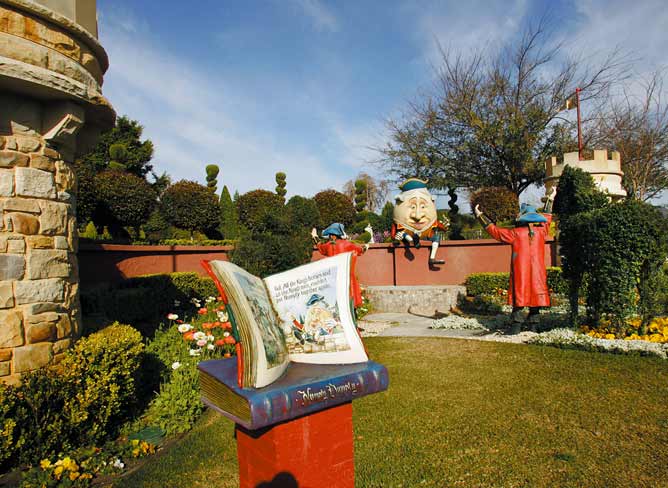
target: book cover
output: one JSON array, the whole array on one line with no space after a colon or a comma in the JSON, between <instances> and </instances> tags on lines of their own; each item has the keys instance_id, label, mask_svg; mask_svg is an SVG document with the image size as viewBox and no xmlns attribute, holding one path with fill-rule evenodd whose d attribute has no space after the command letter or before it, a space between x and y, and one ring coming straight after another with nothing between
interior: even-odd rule
<instances>
[{"instance_id":1,"label":"book cover","mask_svg":"<svg viewBox=\"0 0 668 488\"><path fill-rule=\"evenodd\" d=\"M374 393L386 390L389 384L389 376L385 367L373 361L342 365L331 365L296 363L290 363L285 374L278 380L263 388L253 389L240 388L237 382L237 364L233 357L229 359L204 361L198 364L203 402L242 426L254 430L298 417L353 400Z\"/></svg>"}]
</instances>

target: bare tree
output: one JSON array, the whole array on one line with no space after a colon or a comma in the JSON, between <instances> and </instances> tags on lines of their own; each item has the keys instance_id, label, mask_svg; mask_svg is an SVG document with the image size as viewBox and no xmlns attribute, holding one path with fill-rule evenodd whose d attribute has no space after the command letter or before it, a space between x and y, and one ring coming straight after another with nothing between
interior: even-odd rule
<instances>
[{"instance_id":1,"label":"bare tree","mask_svg":"<svg viewBox=\"0 0 668 488\"><path fill-rule=\"evenodd\" d=\"M391 138L386 145L377 149L380 154L379 163L395 178L414 176L429 178L432 188L461 187L504 186L518 195L532 183L541 183L544 176L544 161L550 156L571 148L573 144L572 124L558 117L565 101L579 86L582 90L582 100L597 100L606 95L611 84L623 77L628 60L616 49L595 68L581 58L567 57L563 43L552 43L547 19L543 18L536 25L527 27L520 39L495 52L488 50L466 56L441 49L442 58L434 93L410 104L403 117L386 121Z\"/></svg>"},{"instance_id":2,"label":"bare tree","mask_svg":"<svg viewBox=\"0 0 668 488\"><path fill-rule=\"evenodd\" d=\"M634 93L633 86L624 86L622 98L612 99L592 124L592 143L599 147L615 150L620 153L624 173L623 184L629 197L642 201L646 201L659 195L668 188L668 105L663 97L664 87L663 71L659 70L639 83L640 93Z\"/></svg>"},{"instance_id":3,"label":"bare tree","mask_svg":"<svg viewBox=\"0 0 668 488\"><path fill-rule=\"evenodd\" d=\"M360 172L354 180L350 180L343 185L343 193L350 198L351 201L355 201L355 196L356 192L355 185L355 181L362 180L366 183L366 210L374 212L382 207L385 203L389 190L389 184L387 180L373 178L372 176L364 172Z\"/></svg>"}]
</instances>

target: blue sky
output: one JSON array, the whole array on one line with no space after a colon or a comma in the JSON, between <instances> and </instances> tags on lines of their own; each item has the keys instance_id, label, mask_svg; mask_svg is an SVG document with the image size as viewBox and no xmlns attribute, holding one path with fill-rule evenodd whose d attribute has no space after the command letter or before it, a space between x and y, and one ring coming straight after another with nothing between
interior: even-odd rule
<instances>
[{"instance_id":1,"label":"blue sky","mask_svg":"<svg viewBox=\"0 0 668 488\"><path fill-rule=\"evenodd\" d=\"M383 119L399 114L409 100L430 89L439 55L438 44L465 54L475 48L494 47L512 38L526 23L551 9L556 37L567 40L567 50L596 58L620 43L637 58L637 77L668 63L668 11L662 1L618 1L596 0L534 2L523 0L491 1L389 1L262 0L252 1L98 0L100 40L111 60L102 91L119 113L139 121L156 148L154 162L157 172L167 171L175 180L187 179L205 182L204 165L216 162L222 170L218 182L242 193L255 188L274 189L274 173L287 172L288 193L309 196L325 188L339 189L362 170L380 176L379 169L367 163L377 155L367 147L381 145L385 139Z\"/></svg>"}]
</instances>

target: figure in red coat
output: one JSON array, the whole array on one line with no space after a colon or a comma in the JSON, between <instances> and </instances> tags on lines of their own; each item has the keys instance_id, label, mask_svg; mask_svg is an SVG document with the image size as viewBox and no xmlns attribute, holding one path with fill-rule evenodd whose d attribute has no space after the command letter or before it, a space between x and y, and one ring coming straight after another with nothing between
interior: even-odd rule
<instances>
[{"instance_id":1,"label":"figure in red coat","mask_svg":"<svg viewBox=\"0 0 668 488\"><path fill-rule=\"evenodd\" d=\"M529 307L529 315L527 320L531 330L535 332L541 307L550 307L550 299L544 255L545 251L545 240L548 235L550 224L552 220L551 211L552 204L556 190L553 190L547 198L543 213L539 213L533 206L522 204L520 212L517 218L517 225L511 229L499 228L487 218L477 204L474 210L475 215L481 222L488 234L495 240L512 245L510 277L510 283L508 293L508 303L513 306L511 334L516 334L520 332L522 320L521 313L524 307Z\"/></svg>"},{"instance_id":2,"label":"figure in red coat","mask_svg":"<svg viewBox=\"0 0 668 488\"><path fill-rule=\"evenodd\" d=\"M328 257L347 252L353 252L351 263L351 295L355 308L363 304L361 289L355 273L356 258L364 253L368 246L363 247L349 241L345 233L343 224L337 223L333 223L322 231L322 237L330 239L325 243L320 243L318 237L316 229L312 229L312 236L316 246L321 254Z\"/></svg>"}]
</instances>

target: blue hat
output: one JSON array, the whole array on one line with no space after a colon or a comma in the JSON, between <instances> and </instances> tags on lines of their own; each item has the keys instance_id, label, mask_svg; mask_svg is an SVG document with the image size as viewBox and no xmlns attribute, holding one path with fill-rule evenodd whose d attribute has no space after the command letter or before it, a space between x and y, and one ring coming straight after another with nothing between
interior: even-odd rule
<instances>
[{"instance_id":1,"label":"blue hat","mask_svg":"<svg viewBox=\"0 0 668 488\"><path fill-rule=\"evenodd\" d=\"M527 204L521 204L520 213L517 219L517 222L522 223L543 223L547 222L546 217L539 213L535 207L535 206Z\"/></svg>"},{"instance_id":2,"label":"blue hat","mask_svg":"<svg viewBox=\"0 0 668 488\"><path fill-rule=\"evenodd\" d=\"M322 235L323 237L327 237L333 235L341 238L346 236L343 224L339 223L331 223L327 228L323 230Z\"/></svg>"},{"instance_id":3,"label":"blue hat","mask_svg":"<svg viewBox=\"0 0 668 488\"><path fill-rule=\"evenodd\" d=\"M313 294L309 299L306 304L308 306L310 306L320 301L322 301L324 300L324 296L317 294Z\"/></svg>"},{"instance_id":4,"label":"blue hat","mask_svg":"<svg viewBox=\"0 0 668 488\"><path fill-rule=\"evenodd\" d=\"M401 191L408 191L416 189L426 189L427 181L416 178L410 178L402 183L399 187Z\"/></svg>"}]
</instances>

